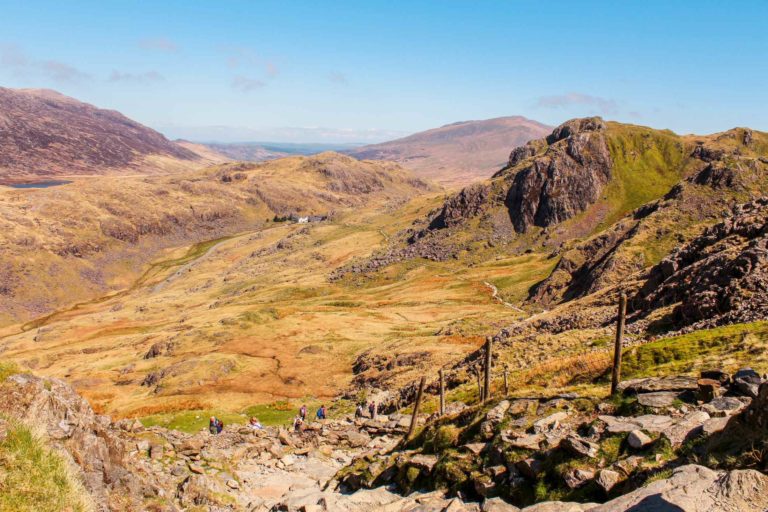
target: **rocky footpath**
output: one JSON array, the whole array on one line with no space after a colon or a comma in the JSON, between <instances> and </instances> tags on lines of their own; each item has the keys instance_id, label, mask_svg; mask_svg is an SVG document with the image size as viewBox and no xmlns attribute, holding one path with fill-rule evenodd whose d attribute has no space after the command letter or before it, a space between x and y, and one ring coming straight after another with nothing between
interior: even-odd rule
<instances>
[{"instance_id":1,"label":"rocky footpath","mask_svg":"<svg viewBox=\"0 0 768 512\"><path fill-rule=\"evenodd\" d=\"M241 510L256 511L278 510L279 503L303 503L310 496L321 496L323 487L356 454L364 450L386 452L393 448L409 424L408 418L393 416L355 422L350 419L308 424L302 432L292 432L271 427L257 431L240 425L227 426L220 435L212 435L205 431L192 435L157 427L146 428L134 420L111 421L108 417L95 414L87 402L63 381L19 374L10 377L0 385L0 410L10 419L22 421L42 433L47 441L75 468L98 510L111 511Z\"/></svg>"},{"instance_id":2,"label":"rocky footpath","mask_svg":"<svg viewBox=\"0 0 768 512\"><path fill-rule=\"evenodd\" d=\"M438 492L434 494L416 494L422 501L431 500L428 510L520 510L579 510L613 511L668 510L661 505L673 510L764 510L768 505L768 497L757 493L768 485L768 477L757 471L732 465L733 450L744 450L731 444L725 450L723 440L743 437L740 431L746 428L764 437L768 403L768 385L758 373L746 368L733 375L718 371L703 372L700 377L645 378L622 382L620 395L607 401L573 395L554 398L508 398L483 406L474 406L429 422L419 435L401 450L383 454L363 453L335 477L339 489L346 492L389 486L404 494ZM766 469L766 460L741 466ZM712 468L696 465L704 462Z\"/></svg>"},{"instance_id":3,"label":"rocky footpath","mask_svg":"<svg viewBox=\"0 0 768 512\"><path fill-rule=\"evenodd\" d=\"M732 429L748 429L763 436L768 435L768 386L758 374L746 368L731 376L720 371L706 372L700 377L643 378L621 383L622 396L608 402L573 395L554 398L508 398L485 405L452 407L448 416L422 418L423 430L406 446L400 442L411 418L397 415L355 420L350 418L310 424L300 433L274 428L255 430L239 425L227 426L219 436L204 431L192 435L157 427L146 428L134 420L113 421L98 414L63 381L16 374L0 384L0 404L6 417L35 426L77 471L98 510L157 511L199 510L220 511L433 511L437 512L486 511L572 511L713 510L736 511L764 510L768 505L768 477L755 470L718 469L716 460L729 460L730 452L712 449L713 469L700 465L716 439L721 447ZM765 469L767 460L752 466Z\"/></svg>"}]
</instances>

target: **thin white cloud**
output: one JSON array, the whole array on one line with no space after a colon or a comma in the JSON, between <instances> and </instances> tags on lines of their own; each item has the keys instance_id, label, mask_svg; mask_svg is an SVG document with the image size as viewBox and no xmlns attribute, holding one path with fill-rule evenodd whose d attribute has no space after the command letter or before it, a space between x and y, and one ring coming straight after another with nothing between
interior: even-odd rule
<instances>
[{"instance_id":1,"label":"thin white cloud","mask_svg":"<svg viewBox=\"0 0 768 512\"><path fill-rule=\"evenodd\" d=\"M333 71L329 73L328 78L332 83L341 84L347 84L347 76L342 73L337 71Z\"/></svg>"},{"instance_id":2,"label":"thin white cloud","mask_svg":"<svg viewBox=\"0 0 768 512\"><path fill-rule=\"evenodd\" d=\"M279 70L274 62L270 61L267 61L264 66L265 67L265 71L269 77L275 77L279 74Z\"/></svg>"},{"instance_id":3,"label":"thin white cloud","mask_svg":"<svg viewBox=\"0 0 768 512\"><path fill-rule=\"evenodd\" d=\"M170 53L175 53L179 51L180 47L175 42L168 38L164 37L158 37L154 38L144 38L139 41L139 46L144 49Z\"/></svg>"},{"instance_id":4,"label":"thin white cloud","mask_svg":"<svg viewBox=\"0 0 768 512\"><path fill-rule=\"evenodd\" d=\"M576 92L572 92L562 95L542 96L537 99L536 106L543 108L555 108L553 109L567 108L573 106L590 106L595 108L598 112L606 114L615 114L618 110L618 105L615 100Z\"/></svg>"},{"instance_id":5,"label":"thin white cloud","mask_svg":"<svg viewBox=\"0 0 768 512\"><path fill-rule=\"evenodd\" d=\"M245 93L250 92L263 88L266 84L263 80L253 79L241 75L237 75L232 79L231 85L233 89L238 90Z\"/></svg>"},{"instance_id":6,"label":"thin white cloud","mask_svg":"<svg viewBox=\"0 0 768 512\"><path fill-rule=\"evenodd\" d=\"M121 72L113 69L107 80L114 83L121 82L127 83L146 84L165 80L165 77L155 70L139 73Z\"/></svg>"},{"instance_id":7,"label":"thin white cloud","mask_svg":"<svg viewBox=\"0 0 768 512\"><path fill-rule=\"evenodd\" d=\"M25 77L38 78L41 76L46 77L57 83L76 83L85 81L91 78L91 75L73 66L61 61L52 59L40 60L29 58L21 47L14 45L5 45L0 47L0 67L8 70L18 76Z\"/></svg>"},{"instance_id":8,"label":"thin white cloud","mask_svg":"<svg viewBox=\"0 0 768 512\"><path fill-rule=\"evenodd\" d=\"M233 70L240 70L244 72L256 72L263 75L266 78L274 78L279 75L279 69L276 63L272 60L259 56L259 54L250 48L239 46L222 46L217 49L224 54L226 65Z\"/></svg>"}]
</instances>

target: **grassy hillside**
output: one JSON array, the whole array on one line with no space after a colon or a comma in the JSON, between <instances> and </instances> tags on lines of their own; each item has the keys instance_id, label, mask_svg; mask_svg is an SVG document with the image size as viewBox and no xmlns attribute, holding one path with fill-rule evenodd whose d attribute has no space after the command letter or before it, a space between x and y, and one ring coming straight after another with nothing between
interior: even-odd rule
<instances>
[{"instance_id":1,"label":"grassy hillside","mask_svg":"<svg viewBox=\"0 0 768 512\"><path fill-rule=\"evenodd\" d=\"M93 510L90 498L63 459L49 448L27 427L20 424L3 420L0 415L0 431L4 431L5 435L0 437L0 511L15 512L57 512L61 511L84 512Z\"/></svg>"}]
</instances>

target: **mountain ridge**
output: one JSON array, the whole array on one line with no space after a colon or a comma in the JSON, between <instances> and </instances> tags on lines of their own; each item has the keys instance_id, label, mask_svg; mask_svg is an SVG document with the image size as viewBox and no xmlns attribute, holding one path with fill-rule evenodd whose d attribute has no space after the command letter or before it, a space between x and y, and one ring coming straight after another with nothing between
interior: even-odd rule
<instances>
[{"instance_id":1,"label":"mountain ridge","mask_svg":"<svg viewBox=\"0 0 768 512\"><path fill-rule=\"evenodd\" d=\"M0 88L0 178L9 181L68 175L88 175L133 172L160 172L181 166L198 167L212 162L191 149L170 141L161 134L130 119L117 111L102 109L49 89L18 89Z\"/></svg>"},{"instance_id":2,"label":"mountain ridge","mask_svg":"<svg viewBox=\"0 0 768 512\"><path fill-rule=\"evenodd\" d=\"M510 148L540 137L551 131L551 127L520 116L508 116L484 120L459 121L390 141L345 151L345 153L361 159L394 160L410 168L420 176L430 179L449 187L464 185L491 176L507 159Z\"/></svg>"}]
</instances>

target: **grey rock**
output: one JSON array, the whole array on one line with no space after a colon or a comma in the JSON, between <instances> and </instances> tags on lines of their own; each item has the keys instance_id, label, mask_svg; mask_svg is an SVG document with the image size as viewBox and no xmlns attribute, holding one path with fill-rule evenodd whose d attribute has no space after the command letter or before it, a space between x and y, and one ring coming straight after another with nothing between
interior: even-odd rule
<instances>
[{"instance_id":1,"label":"grey rock","mask_svg":"<svg viewBox=\"0 0 768 512\"><path fill-rule=\"evenodd\" d=\"M609 469L601 470L596 479L597 484L606 492L609 492L621 479L621 475L616 471Z\"/></svg>"},{"instance_id":2,"label":"grey rock","mask_svg":"<svg viewBox=\"0 0 768 512\"><path fill-rule=\"evenodd\" d=\"M583 439L576 435L571 435L560 441L560 447L568 451L572 454L581 457L586 457L593 458L597 457L599 450L599 446L595 443Z\"/></svg>"},{"instance_id":3,"label":"grey rock","mask_svg":"<svg viewBox=\"0 0 768 512\"><path fill-rule=\"evenodd\" d=\"M688 465L676 468L670 478L653 482L647 486L590 509L590 512L618 512L662 510L693 512L737 512L762 511L768 508L768 477L754 470L736 470L729 473L714 471L698 465Z\"/></svg>"},{"instance_id":4,"label":"grey rock","mask_svg":"<svg viewBox=\"0 0 768 512\"><path fill-rule=\"evenodd\" d=\"M548 431L556 428L559 423L563 421L568 417L568 413L563 411L559 411L546 417L536 421L533 425L533 429L535 433L540 433Z\"/></svg>"},{"instance_id":5,"label":"grey rock","mask_svg":"<svg viewBox=\"0 0 768 512\"><path fill-rule=\"evenodd\" d=\"M593 470L579 468L575 468L566 472L563 478L566 484L569 488L574 489L581 487L594 478L595 474Z\"/></svg>"},{"instance_id":6,"label":"grey rock","mask_svg":"<svg viewBox=\"0 0 768 512\"><path fill-rule=\"evenodd\" d=\"M680 393L675 391L660 391L656 392L642 393L637 396L639 404L647 407L658 408L664 408L672 406L676 400L680 400Z\"/></svg>"},{"instance_id":7,"label":"grey rock","mask_svg":"<svg viewBox=\"0 0 768 512\"><path fill-rule=\"evenodd\" d=\"M627 441L630 446L635 449L641 449L651 444L653 441L650 437L640 430L632 430L627 437Z\"/></svg>"},{"instance_id":8,"label":"grey rock","mask_svg":"<svg viewBox=\"0 0 768 512\"><path fill-rule=\"evenodd\" d=\"M618 389L626 394L631 393L635 394L656 392L663 391L676 391L680 392L688 390L695 391L698 389L697 378L684 376L674 376L670 377L656 377L635 379L623 381L619 384Z\"/></svg>"}]
</instances>

